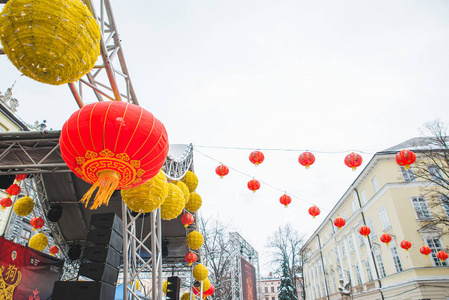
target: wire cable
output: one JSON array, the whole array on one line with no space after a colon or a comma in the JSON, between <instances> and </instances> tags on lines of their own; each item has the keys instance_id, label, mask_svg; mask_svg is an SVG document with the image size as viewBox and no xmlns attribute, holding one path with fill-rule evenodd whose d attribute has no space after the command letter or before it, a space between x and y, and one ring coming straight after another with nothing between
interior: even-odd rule
<instances>
[{"instance_id":1,"label":"wire cable","mask_svg":"<svg viewBox=\"0 0 449 300\"><path fill-rule=\"evenodd\" d=\"M232 150L247 150L251 151L255 150L272 151L276 151L297 152L302 152L307 151L316 153L329 154L339 154L351 152L356 152L366 154L373 155L377 152L366 151L360 150L352 150L330 151L317 150L303 149L293 149L271 148L259 148L237 147L215 146L205 145L194 145L194 147L205 148L223 149Z\"/></svg>"},{"instance_id":2,"label":"wire cable","mask_svg":"<svg viewBox=\"0 0 449 300\"><path fill-rule=\"evenodd\" d=\"M300 197L287 192L286 190L282 189L279 188L264 181L261 180L257 180L261 183L273 189L287 194L293 198L297 199L300 201L307 203L311 205L317 205ZM232 170L238 173L248 177L251 178L255 178L255 177L241 171L227 164L226 165L227 167ZM222 162L202 152L197 149L195 149L195 145L193 149L193 150L202 155L220 164ZM325 211L330 212L330 210L326 208L320 207L321 210Z\"/></svg>"}]
</instances>

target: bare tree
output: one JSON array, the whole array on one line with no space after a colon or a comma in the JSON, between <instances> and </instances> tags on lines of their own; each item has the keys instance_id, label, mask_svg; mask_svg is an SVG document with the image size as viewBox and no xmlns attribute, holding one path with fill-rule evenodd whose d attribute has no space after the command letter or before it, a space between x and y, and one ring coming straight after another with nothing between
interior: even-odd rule
<instances>
[{"instance_id":1,"label":"bare tree","mask_svg":"<svg viewBox=\"0 0 449 300\"><path fill-rule=\"evenodd\" d=\"M201 232L204 238L203 250L202 252L203 262L209 270L209 278L214 285L215 289L213 297L218 300L232 300L232 295L231 270L230 268L232 259L229 238L229 225L225 224L219 220L210 218L206 219L198 217L197 223L198 223L200 232Z\"/></svg>"},{"instance_id":2,"label":"bare tree","mask_svg":"<svg viewBox=\"0 0 449 300\"><path fill-rule=\"evenodd\" d=\"M449 222L448 218L449 214L449 138L447 135L447 125L438 120L424 124L421 131L426 137L424 143L418 146L417 150L418 158L413 167L416 177L429 183L423 189L423 194L425 194L431 209L431 216L424 226L429 226L442 225L443 234L449 234Z\"/></svg>"},{"instance_id":3,"label":"bare tree","mask_svg":"<svg viewBox=\"0 0 449 300\"><path fill-rule=\"evenodd\" d=\"M271 262L276 274L282 274L282 267L284 263L287 266L288 272L295 288L299 285L303 292L304 291L301 278L302 276L302 259L300 250L304 242L304 235L300 235L297 231L292 228L291 223L284 226L285 227L280 226L271 237L269 237L267 246L270 251L272 259L273 258Z\"/></svg>"}]
</instances>

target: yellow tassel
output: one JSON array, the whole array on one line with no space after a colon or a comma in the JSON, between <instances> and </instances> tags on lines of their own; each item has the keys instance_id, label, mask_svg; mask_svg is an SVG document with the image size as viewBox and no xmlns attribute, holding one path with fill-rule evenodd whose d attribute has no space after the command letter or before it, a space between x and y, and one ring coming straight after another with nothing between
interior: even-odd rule
<instances>
[{"instance_id":1,"label":"yellow tassel","mask_svg":"<svg viewBox=\"0 0 449 300\"><path fill-rule=\"evenodd\" d=\"M88 203L98 186L98 189L94 201L90 209L93 210L99 207L104 204L107 206L110 198L117 187L119 183L120 178L120 174L116 171L110 170L106 170L99 173L98 179L94 184L84 195L80 202L85 203L86 208L88 205Z\"/></svg>"}]
</instances>

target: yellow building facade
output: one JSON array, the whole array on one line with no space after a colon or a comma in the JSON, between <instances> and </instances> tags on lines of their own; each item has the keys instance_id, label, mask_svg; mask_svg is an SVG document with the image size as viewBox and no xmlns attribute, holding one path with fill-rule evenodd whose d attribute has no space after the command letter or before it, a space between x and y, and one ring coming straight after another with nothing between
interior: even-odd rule
<instances>
[{"instance_id":1,"label":"yellow building facade","mask_svg":"<svg viewBox=\"0 0 449 300\"><path fill-rule=\"evenodd\" d=\"M305 244L301 251L304 255L303 274L306 299L342 299L339 288L350 280L351 299L374 299L449 300L449 265L447 261L443 262L436 257L436 252L449 248L449 236L442 234L442 227L434 226L427 226L432 212L444 213L449 218L449 207L443 205L429 206L429 195L425 192L429 187L429 182L416 179L413 166L407 170L395 163L395 154L402 149L413 149L413 145L425 143L425 138L415 138L376 154L338 202L323 222ZM338 230L333 224L333 220L339 216L346 220L345 226ZM420 253L419 248L425 244L432 249L432 253L427 257ZM391 234L392 240L387 246L378 239L385 233ZM364 224L371 229L370 236L364 237L358 232ZM400 247L401 240L408 240L413 244L408 252Z\"/></svg>"}]
</instances>

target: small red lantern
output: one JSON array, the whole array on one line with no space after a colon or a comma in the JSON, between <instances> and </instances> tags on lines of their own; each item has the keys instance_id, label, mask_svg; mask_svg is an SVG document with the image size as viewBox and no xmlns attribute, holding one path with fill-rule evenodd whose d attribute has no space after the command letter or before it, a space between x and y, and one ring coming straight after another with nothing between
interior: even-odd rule
<instances>
[{"instance_id":1,"label":"small red lantern","mask_svg":"<svg viewBox=\"0 0 449 300\"><path fill-rule=\"evenodd\" d=\"M222 164L215 169L216 174L220 176L220 178L222 178L227 175L228 175L229 171L229 168L226 166Z\"/></svg>"},{"instance_id":2,"label":"small red lantern","mask_svg":"<svg viewBox=\"0 0 449 300\"><path fill-rule=\"evenodd\" d=\"M258 151L254 151L250 154L249 159L250 161L257 166L264 161L264 156L262 152Z\"/></svg>"},{"instance_id":3,"label":"small red lantern","mask_svg":"<svg viewBox=\"0 0 449 300\"><path fill-rule=\"evenodd\" d=\"M316 206L315 205L313 206L308 209L308 213L314 218L320 214L320 209Z\"/></svg>"},{"instance_id":4,"label":"small red lantern","mask_svg":"<svg viewBox=\"0 0 449 300\"><path fill-rule=\"evenodd\" d=\"M444 251L440 251L437 253L437 257L443 262L447 259L448 259L449 256L447 255L449 254Z\"/></svg>"},{"instance_id":5,"label":"small red lantern","mask_svg":"<svg viewBox=\"0 0 449 300\"><path fill-rule=\"evenodd\" d=\"M405 170L409 169L410 165L414 163L416 160L416 155L413 151L407 150L401 150L401 151L397 153L395 159L398 165L403 166Z\"/></svg>"},{"instance_id":6,"label":"small red lantern","mask_svg":"<svg viewBox=\"0 0 449 300\"><path fill-rule=\"evenodd\" d=\"M49 251L52 256L58 253L59 252L59 248L57 246L54 246L50 247Z\"/></svg>"},{"instance_id":7,"label":"small red lantern","mask_svg":"<svg viewBox=\"0 0 449 300\"><path fill-rule=\"evenodd\" d=\"M197 258L197 255L195 253L191 252L190 252L185 255L185 259L186 261L189 265L190 267L195 261L196 263Z\"/></svg>"},{"instance_id":8,"label":"small red lantern","mask_svg":"<svg viewBox=\"0 0 449 300\"><path fill-rule=\"evenodd\" d=\"M45 224L44 220L40 217L36 217L34 218L30 221L30 225L33 227L33 231L34 231L43 227Z\"/></svg>"},{"instance_id":9,"label":"small red lantern","mask_svg":"<svg viewBox=\"0 0 449 300\"><path fill-rule=\"evenodd\" d=\"M421 254L426 255L424 256L428 257L428 255L432 252L430 248L427 246L423 246L419 249L421 253Z\"/></svg>"},{"instance_id":10,"label":"small red lantern","mask_svg":"<svg viewBox=\"0 0 449 300\"><path fill-rule=\"evenodd\" d=\"M260 184L258 180L253 179L249 181L247 185L250 190L254 192L260 188Z\"/></svg>"},{"instance_id":11,"label":"small red lantern","mask_svg":"<svg viewBox=\"0 0 449 300\"><path fill-rule=\"evenodd\" d=\"M381 242L386 243L384 244L389 245L389 243L392 239L391 235L385 233L383 234L382 234L380 238Z\"/></svg>"},{"instance_id":12,"label":"small red lantern","mask_svg":"<svg viewBox=\"0 0 449 300\"><path fill-rule=\"evenodd\" d=\"M338 229L339 231L345 224L345 220L341 217L337 217L336 219L335 217L334 224Z\"/></svg>"},{"instance_id":13,"label":"small red lantern","mask_svg":"<svg viewBox=\"0 0 449 300\"><path fill-rule=\"evenodd\" d=\"M5 190L5 191L7 194L15 196L16 195L20 194L21 190L20 186L16 184L12 184L10 187Z\"/></svg>"},{"instance_id":14,"label":"small red lantern","mask_svg":"<svg viewBox=\"0 0 449 300\"><path fill-rule=\"evenodd\" d=\"M0 204L2 209L4 209L11 206L12 204L12 200L8 197L6 198L4 198L0 200Z\"/></svg>"},{"instance_id":15,"label":"small red lantern","mask_svg":"<svg viewBox=\"0 0 449 300\"><path fill-rule=\"evenodd\" d=\"M408 250L409 249L410 249L412 244L411 243L411 242L407 240L403 240L400 244L400 247L406 250L407 252Z\"/></svg>"},{"instance_id":16,"label":"small red lantern","mask_svg":"<svg viewBox=\"0 0 449 300\"><path fill-rule=\"evenodd\" d=\"M292 200L291 197L285 194L281 196L280 199L280 203L284 205L286 207L290 204Z\"/></svg>"},{"instance_id":17,"label":"small red lantern","mask_svg":"<svg viewBox=\"0 0 449 300\"><path fill-rule=\"evenodd\" d=\"M299 156L298 161L301 165L306 167L307 170L315 161L315 156L310 152L304 152Z\"/></svg>"},{"instance_id":18,"label":"small red lantern","mask_svg":"<svg viewBox=\"0 0 449 300\"><path fill-rule=\"evenodd\" d=\"M28 176L25 174L18 174L15 176L15 180L19 181L23 180Z\"/></svg>"},{"instance_id":19,"label":"small red lantern","mask_svg":"<svg viewBox=\"0 0 449 300\"><path fill-rule=\"evenodd\" d=\"M362 158L359 154L352 152L346 156L344 161L347 166L351 168L355 171L357 167L359 167L362 163Z\"/></svg>"},{"instance_id":20,"label":"small red lantern","mask_svg":"<svg viewBox=\"0 0 449 300\"><path fill-rule=\"evenodd\" d=\"M194 217L193 215L189 213L185 213L181 218L181 222L183 223L186 228L190 225L194 223Z\"/></svg>"},{"instance_id":21,"label":"small red lantern","mask_svg":"<svg viewBox=\"0 0 449 300\"><path fill-rule=\"evenodd\" d=\"M359 229L359 233L365 237L367 237L370 233L371 232L369 227L365 225L364 225Z\"/></svg>"},{"instance_id":22,"label":"small red lantern","mask_svg":"<svg viewBox=\"0 0 449 300\"><path fill-rule=\"evenodd\" d=\"M213 285L211 283L208 289L209 290L203 291L203 298L209 297L210 296L214 293L215 289ZM196 296L198 296L200 295L200 291L197 287L193 287L193 291Z\"/></svg>"}]
</instances>

